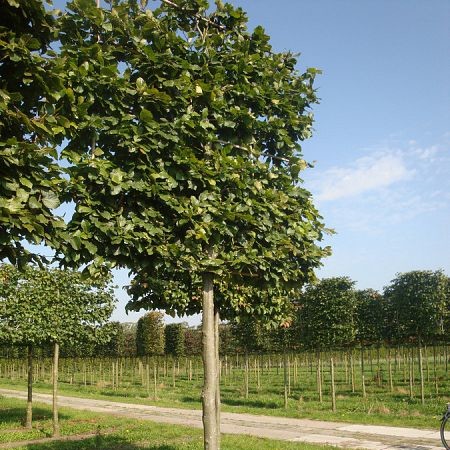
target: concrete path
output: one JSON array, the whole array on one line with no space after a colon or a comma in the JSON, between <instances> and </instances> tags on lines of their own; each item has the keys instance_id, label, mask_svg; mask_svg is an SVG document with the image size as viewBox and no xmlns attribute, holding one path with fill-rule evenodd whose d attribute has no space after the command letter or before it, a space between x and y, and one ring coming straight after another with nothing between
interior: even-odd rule
<instances>
[{"instance_id":1,"label":"concrete path","mask_svg":"<svg viewBox=\"0 0 450 450\"><path fill-rule=\"evenodd\" d=\"M343 448L378 450L443 450L438 430L421 430L417 429L382 426L361 425L303 419L297 419L222 412L221 417L221 432L231 434L242 434L281 440L332 445ZM58 405L81 410L86 410L163 423L175 424L202 428L201 411L150 406L63 396L58 396ZM26 393L21 391L0 389L0 395L26 399ZM51 403L51 395L34 393L33 397L36 402Z\"/></svg>"}]
</instances>

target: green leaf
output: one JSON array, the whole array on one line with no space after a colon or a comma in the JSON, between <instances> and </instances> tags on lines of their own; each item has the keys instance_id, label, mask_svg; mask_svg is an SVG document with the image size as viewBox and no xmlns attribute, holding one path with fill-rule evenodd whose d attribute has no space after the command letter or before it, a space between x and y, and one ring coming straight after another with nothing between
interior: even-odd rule
<instances>
[{"instance_id":1,"label":"green leaf","mask_svg":"<svg viewBox=\"0 0 450 450\"><path fill-rule=\"evenodd\" d=\"M54 192L48 191L43 191L42 194L42 202L47 208L52 209L57 208L60 204L59 198L58 197Z\"/></svg>"},{"instance_id":2,"label":"green leaf","mask_svg":"<svg viewBox=\"0 0 450 450\"><path fill-rule=\"evenodd\" d=\"M144 108L143 107L140 113L140 120L143 122L149 123L153 122L153 114L148 110Z\"/></svg>"}]
</instances>

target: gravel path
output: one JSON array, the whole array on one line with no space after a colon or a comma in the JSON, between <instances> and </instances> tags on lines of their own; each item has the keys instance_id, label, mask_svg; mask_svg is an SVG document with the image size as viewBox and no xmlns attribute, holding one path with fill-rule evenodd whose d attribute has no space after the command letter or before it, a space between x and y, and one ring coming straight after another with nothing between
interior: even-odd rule
<instances>
[{"instance_id":1,"label":"gravel path","mask_svg":"<svg viewBox=\"0 0 450 450\"><path fill-rule=\"evenodd\" d=\"M338 447L345 448L376 450L443 450L438 430L422 430L409 428L363 425L300 419L221 412L221 432L229 434L241 434L297 442L302 442L333 445ZM81 410L86 410L144 420L150 420L156 422L182 425L202 428L201 411L131 404L111 401L87 399L65 396L58 396L58 405ZM26 399L26 392L13 390L0 389L0 395ZM34 393L33 397L35 401L51 404L52 399L51 395Z\"/></svg>"}]
</instances>

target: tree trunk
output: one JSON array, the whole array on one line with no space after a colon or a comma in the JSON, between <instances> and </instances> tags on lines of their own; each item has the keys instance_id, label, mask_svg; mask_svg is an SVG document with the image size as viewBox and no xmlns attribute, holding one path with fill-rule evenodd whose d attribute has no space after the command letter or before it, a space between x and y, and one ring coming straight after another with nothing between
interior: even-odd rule
<instances>
[{"instance_id":1,"label":"tree trunk","mask_svg":"<svg viewBox=\"0 0 450 450\"><path fill-rule=\"evenodd\" d=\"M317 351L317 386L319 398L319 402L322 403L322 383L321 364L321 358L320 351Z\"/></svg>"},{"instance_id":2,"label":"tree trunk","mask_svg":"<svg viewBox=\"0 0 450 450\"><path fill-rule=\"evenodd\" d=\"M27 361L27 402L26 419L25 424L26 428L32 429L32 396L33 374L33 347L30 343L28 346Z\"/></svg>"},{"instance_id":3,"label":"tree trunk","mask_svg":"<svg viewBox=\"0 0 450 450\"><path fill-rule=\"evenodd\" d=\"M336 390L335 386L334 367L334 362L333 358L330 358L330 363L331 379L331 383L332 403L332 411L335 412L336 412Z\"/></svg>"},{"instance_id":4,"label":"tree trunk","mask_svg":"<svg viewBox=\"0 0 450 450\"><path fill-rule=\"evenodd\" d=\"M284 408L287 409L288 407L288 357L286 348L284 346L283 353L283 365L284 385Z\"/></svg>"},{"instance_id":5,"label":"tree trunk","mask_svg":"<svg viewBox=\"0 0 450 450\"><path fill-rule=\"evenodd\" d=\"M53 402L52 406L53 416L53 437L57 437L60 435L59 424L58 412L57 399L58 374L59 356L59 344L55 342L54 344L53 363Z\"/></svg>"},{"instance_id":6,"label":"tree trunk","mask_svg":"<svg viewBox=\"0 0 450 450\"><path fill-rule=\"evenodd\" d=\"M421 402L422 405L426 404L425 403L424 384L423 362L422 349L422 345L420 339L419 341L419 362L420 382Z\"/></svg>"},{"instance_id":7,"label":"tree trunk","mask_svg":"<svg viewBox=\"0 0 450 450\"><path fill-rule=\"evenodd\" d=\"M203 276L203 297L202 330L202 356L204 368L204 382L202 394L203 415L202 413L204 437L204 450L220 450L220 429L217 418L217 391L218 387L217 376L218 363L217 365L217 354L215 332L215 317L213 283L213 274L206 272Z\"/></svg>"},{"instance_id":8,"label":"tree trunk","mask_svg":"<svg viewBox=\"0 0 450 450\"><path fill-rule=\"evenodd\" d=\"M219 326L220 321L219 310L215 304L214 313L214 326L216 354L216 387L215 398L216 418L219 448L220 446L220 434L221 410L220 405L221 401L220 394L220 369L219 371L220 359L219 349L220 345Z\"/></svg>"}]
</instances>

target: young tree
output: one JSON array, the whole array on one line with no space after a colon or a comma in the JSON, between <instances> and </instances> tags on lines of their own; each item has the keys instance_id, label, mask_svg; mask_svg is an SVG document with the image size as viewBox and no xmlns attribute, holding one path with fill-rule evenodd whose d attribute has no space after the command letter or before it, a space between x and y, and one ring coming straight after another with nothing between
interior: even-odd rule
<instances>
[{"instance_id":1,"label":"young tree","mask_svg":"<svg viewBox=\"0 0 450 450\"><path fill-rule=\"evenodd\" d=\"M146 314L139 319L137 323L136 334L136 340L137 356L150 356L163 355L165 347L164 320L164 313L153 311Z\"/></svg>"},{"instance_id":2,"label":"young tree","mask_svg":"<svg viewBox=\"0 0 450 450\"><path fill-rule=\"evenodd\" d=\"M384 294L389 304L390 310L395 326L395 332L399 338L405 341L412 339L420 342L433 340L443 335L447 304L447 278L442 271L413 271L400 274L384 289Z\"/></svg>"},{"instance_id":3,"label":"young tree","mask_svg":"<svg viewBox=\"0 0 450 450\"><path fill-rule=\"evenodd\" d=\"M107 278L92 280L84 278L77 272L29 267L19 272L11 266L2 266L1 271L2 284L10 283L9 287L2 288L3 295L0 299L0 339L29 346L29 405L31 409L32 358L32 346L50 342L53 346L53 435L59 435L59 426L57 406L57 392L59 349L61 345L91 342L99 342L109 339L109 330L106 324L114 308L114 299L112 289Z\"/></svg>"},{"instance_id":4,"label":"young tree","mask_svg":"<svg viewBox=\"0 0 450 450\"><path fill-rule=\"evenodd\" d=\"M186 355L191 356L196 356L201 355L202 343L201 329L198 327L188 327L185 331L185 351Z\"/></svg>"},{"instance_id":5,"label":"young tree","mask_svg":"<svg viewBox=\"0 0 450 450\"><path fill-rule=\"evenodd\" d=\"M324 278L317 284L308 286L305 292L301 297L297 320L300 328L300 338L305 346L319 351L328 348L336 348L345 347L352 344L356 335L355 316L357 302L353 281L346 277Z\"/></svg>"},{"instance_id":6,"label":"young tree","mask_svg":"<svg viewBox=\"0 0 450 450\"><path fill-rule=\"evenodd\" d=\"M171 355L177 358L185 354L185 325L179 323L166 324L164 331L165 335L165 355Z\"/></svg>"},{"instance_id":7,"label":"young tree","mask_svg":"<svg viewBox=\"0 0 450 450\"><path fill-rule=\"evenodd\" d=\"M203 312L203 353L205 376L203 395L205 449L214 450L219 447L218 406L218 316L230 317L244 313L272 317L273 322L283 317L290 300L286 293L291 286L300 286L314 277L313 271L329 251L318 246L325 230L321 218L313 205L310 193L300 186L299 171L309 165L302 159L300 142L311 135L312 119L309 107L317 101L313 86L317 69L299 73L295 70L296 58L290 53L274 53L263 28L247 31L247 17L241 9L217 2L215 11L204 0L185 0L176 3L163 1L154 11L140 9L134 1L115 2L110 11L101 10L80 1L69 3L70 12L63 19L60 35L67 76L66 83L73 100L63 99L62 110L75 125L64 155L72 165L69 169L71 197L75 203L75 212L68 226L66 245L60 244L69 264L93 263L91 270L107 261L129 268L134 276L132 308L162 309L180 314ZM260 298L239 287L256 286L257 291L270 290L270 294ZM221 292L223 301L214 297L214 292Z\"/></svg>"},{"instance_id":8,"label":"young tree","mask_svg":"<svg viewBox=\"0 0 450 450\"><path fill-rule=\"evenodd\" d=\"M109 335L110 339L106 342L100 342L96 344L92 352L97 356L120 357L125 355L129 356L130 354L125 351L125 347L126 335L124 327L122 323L118 322L112 322L107 325L109 329Z\"/></svg>"},{"instance_id":9,"label":"young tree","mask_svg":"<svg viewBox=\"0 0 450 450\"><path fill-rule=\"evenodd\" d=\"M387 332L388 312L385 298L378 292L372 289L356 291L357 304L356 313L356 329L357 331L356 338L362 345L381 345L383 340L387 338Z\"/></svg>"}]
</instances>

